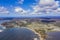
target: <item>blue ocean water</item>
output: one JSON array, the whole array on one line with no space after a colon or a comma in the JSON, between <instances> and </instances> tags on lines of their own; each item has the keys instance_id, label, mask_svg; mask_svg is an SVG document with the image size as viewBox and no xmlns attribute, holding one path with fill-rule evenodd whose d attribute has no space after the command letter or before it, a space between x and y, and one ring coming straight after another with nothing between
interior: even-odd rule
<instances>
[{"instance_id":1,"label":"blue ocean water","mask_svg":"<svg viewBox=\"0 0 60 40\"><path fill-rule=\"evenodd\" d=\"M36 35L35 34L32 30L31 30L24 28L10 28L12 29L8 29L4 31L1 33L0 34L0 40L33 40L34 38L38 38L40 36Z\"/></svg>"},{"instance_id":2,"label":"blue ocean water","mask_svg":"<svg viewBox=\"0 0 60 40\"><path fill-rule=\"evenodd\" d=\"M4 22L7 22L11 20L0 20L0 24Z\"/></svg>"}]
</instances>

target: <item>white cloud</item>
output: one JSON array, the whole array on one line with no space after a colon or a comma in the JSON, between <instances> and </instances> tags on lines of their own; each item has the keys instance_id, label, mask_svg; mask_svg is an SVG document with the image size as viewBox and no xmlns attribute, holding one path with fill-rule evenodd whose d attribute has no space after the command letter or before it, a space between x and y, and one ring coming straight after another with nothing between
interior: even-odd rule
<instances>
[{"instance_id":1,"label":"white cloud","mask_svg":"<svg viewBox=\"0 0 60 40\"><path fill-rule=\"evenodd\" d=\"M55 13L60 13L60 8L56 8L58 9L54 10Z\"/></svg>"},{"instance_id":2,"label":"white cloud","mask_svg":"<svg viewBox=\"0 0 60 40\"><path fill-rule=\"evenodd\" d=\"M32 14L36 14L47 13L52 13L50 12L55 13L60 13L59 2L60 1L50 0L40 0L40 1L36 6L32 6L33 10Z\"/></svg>"},{"instance_id":3,"label":"white cloud","mask_svg":"<svg viewBox=\"0 0 60 40\"><path fill-rule=\"evenodd\" d=\"M26 14L30 12L30 10L25 10L20 7L15 7L15 12L21 14Z\"/></svg>"},{"instance_id":4,"label":"white cloud","mask_svg":"<svg viewBox=\"0 0 60 40\"><path fill-rule=\"evenodd\" d=\"M23 4L24 0L18 0L19 5L20 4Z\"/></svg>"},{"instance_id":5,"label":"white cloud","mask_svg":"<svg viewBox=\"0 0 60 40\"><path fill-rule=\"evenodd\" d=\"M60 11L60 8L56 9L59 11Z\"/></svg>"},{"instance_id":6,"label":"white cloud","mask_svg":"<svg viewBox=\"0 0 60 40\"><path fill-rule=\"evenodd\" d=\"M0 13L9 13L9 11L4 7L0 7Z\"/></svg>"},{"instance_id":7,"label":"white cloud","mask_svg":"<svg viewBox=\"0 0 60 40\"><path fill-rule=\"evenodd\" d=\"M54 3L54 0L40 0L39 4L45 5Z\"/></svg>"}]
</instances>

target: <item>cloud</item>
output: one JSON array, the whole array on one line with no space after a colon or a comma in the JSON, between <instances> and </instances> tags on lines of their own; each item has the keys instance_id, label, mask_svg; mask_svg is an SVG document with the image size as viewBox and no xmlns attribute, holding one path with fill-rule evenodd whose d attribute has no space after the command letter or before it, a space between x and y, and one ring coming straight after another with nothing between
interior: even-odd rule
<instances>
[{"instance_id":1,"label":"cloud","mask_svg":"<svg viewBox=\"0 0 60 40\"><path fill-rule=\"evenodd\" d=\"M54 0L40 0L39 4L46 5L54 3Z\"/></svg>"},{"instance_id":2,"label":"cloud","mask_svg":"<svg viewBox=\"0 0 60 40\"><path fill-rule=\"evenodd\" d=\"M29 10L24 10L23 8L19 7L15 7L15 13L23 14L27 14L31 11Z\"/></svg>"},{"instance_id":3,"label":"cloud","mask_svg":"<svg viewBox=\"0 0 60 40\"><path fill-rule=\"evenodd\" d=\"M54 10L55 13L60 13L60 8L56 8L58 9Z\"/></svg>"},{"instance_id":4,"label":"cloud","mask_svg":"<svg viewBox=\"0 0 60 40\"><path fill-rule=\"evenodd\" d=\"M9 11L4 7L0 7L0 13L9 13Z\"/></svg>"},{"instance_id":5,"label":"cloud","mask_svg":"<svg viewBox=\"0 0 60 40\"><path fill-rule=\"evenodd\" d=\"M40 2L35 6L30 6L34 9L33 10L32 14L36 14L49 13L60 13L59 2L60 1L50 0L40 0Z\"/></svg>"},{"instance_id":6,"label":"cloud","mask_svg":"<svg viewBox=\"0 0 60 40\"><path fill-rule=\"evenodd\" d=\"M19 5L20 4L23 4L24 0L18 0Z\"/></svg>"}]
</instances>

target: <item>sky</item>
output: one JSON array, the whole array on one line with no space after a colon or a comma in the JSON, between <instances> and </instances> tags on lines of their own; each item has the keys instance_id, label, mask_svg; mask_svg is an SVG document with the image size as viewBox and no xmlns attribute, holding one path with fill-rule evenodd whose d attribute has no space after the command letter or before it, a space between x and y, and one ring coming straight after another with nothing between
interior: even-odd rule
<instances>
[{"instance_id":1,"label":"sky","mask_svg":"<svg viewBox=\"0 0 60 40\"><path fill-rule=\"evenodd\" d=\"M0 0L0 17L36 17L39 16L37 17L44 16L60 16L60 0Z\"/></svg>"}]
</instances>

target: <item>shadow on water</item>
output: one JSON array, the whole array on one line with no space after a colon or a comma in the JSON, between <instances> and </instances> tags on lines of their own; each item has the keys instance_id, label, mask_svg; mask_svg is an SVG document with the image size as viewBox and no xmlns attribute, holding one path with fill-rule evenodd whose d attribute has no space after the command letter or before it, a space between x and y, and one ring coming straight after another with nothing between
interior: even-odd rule
<instances>
[{"instance_id":1,"label":"shadow on water","mask_svg":"<svg viewBox=\"0 0 60 40\"><path fill-rule=\"evenodd\" d=\"M45 40L60 40L60 32L48 32L47 35L48 33L48 38Z\"/></svg>"}]
</instances>

